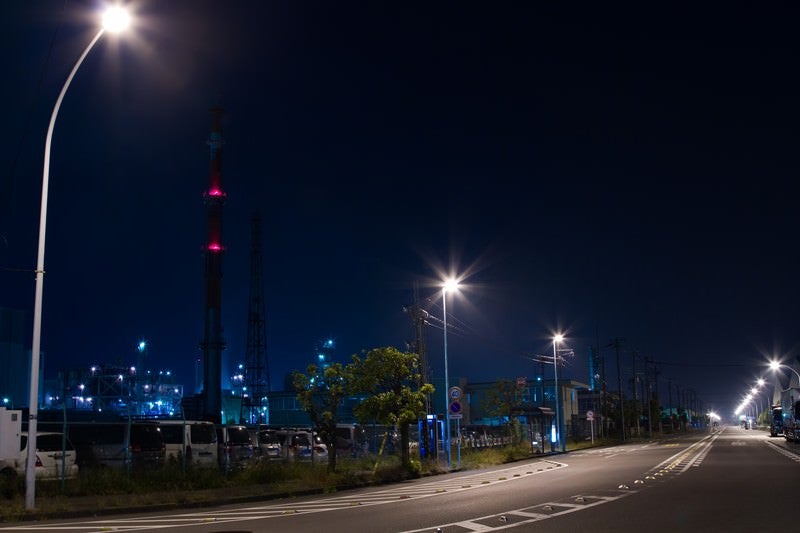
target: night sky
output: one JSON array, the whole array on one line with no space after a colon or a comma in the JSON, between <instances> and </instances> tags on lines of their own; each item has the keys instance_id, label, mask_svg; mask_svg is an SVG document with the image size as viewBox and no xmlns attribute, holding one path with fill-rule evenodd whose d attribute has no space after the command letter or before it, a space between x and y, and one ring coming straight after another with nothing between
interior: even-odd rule
<instances>
[{"instance_id":1,"label":"night sky","mask_svg":"<svg viewBox=\"0 0 800 533\"><path fill-rule=\"evenodd\" d=\"M673 9L613 9L604 3L199 1L131 1L135 25L125 36L103 36L80 69L60 110L52 148L42 343L48 378L60 368L135 361L135 346L142 337L149 342L150 367L171 368L190 392L203 331L203 275L210 106L225 107L223 178L225 193L223 311L226 368L244 358L250 276L250 219L257 209L263 218L267 346L273 390L282 388L284 374L312 363L315 343L330 337L336 340L338 361L375 346L404 346L414 333L403 306L411 303L415 278L432 314L441 318L440 278L449 273L464 277L462 292L448 302L448 319L459 326L447 340L451 375L483 381L536 375L533 355L552 352L552 332L563 329L575 354L561 375L588 383L588 345L624 337L622 377L630 376L630 349L660 362L662 399L668 380L696 390L707 406L729 413L756 378L767 373L766 355L797 356L800 311L798 231L798 58L797 7L745 9L729 5L705 11L690 3ZM5 5L2 53L4 124L0 133L0 305L32 312L44 139L52 107L70 69L97 30L98 1L33 0ZM426 330L433 376L443 376L441 327ZM604 347L611 389L616 389L613 351Z\"/></svg>"}]
</instances>

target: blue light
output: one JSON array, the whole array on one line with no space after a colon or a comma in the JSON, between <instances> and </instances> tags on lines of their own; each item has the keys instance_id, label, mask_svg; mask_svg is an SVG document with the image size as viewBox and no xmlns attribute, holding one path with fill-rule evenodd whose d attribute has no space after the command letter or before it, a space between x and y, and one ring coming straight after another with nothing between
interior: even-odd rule
<instances>
[{"instance_id":1,"label":"blue light","mask_svg":"<svg viewBox=\"0 0 800 533\"><path fill-rule=\"evenodd\" d=\"M318 360L320 361L324 361L325 359L325 355L320 353L319 355L318 353Z\"/></svg>"},{"instance_id":2,"label":"blue light","mask_svg":"<svg viewBox=\"0 0 800 533\"><path fill-rule=\"evenodd\" d=\"M556 442L556 429L555 425L552 425L551 428L551 442Z\"/></svg>"},{"instance_id":3,"label":"blue light","mask_svg":"<svg viewBox=\"0 0 800 533\"><path fill-rule=\"evenodd\" d=\"M146 349L146 342L143 340L138 343L138 349L141 353L142 352Z\"/></svg>"}]
</instances>

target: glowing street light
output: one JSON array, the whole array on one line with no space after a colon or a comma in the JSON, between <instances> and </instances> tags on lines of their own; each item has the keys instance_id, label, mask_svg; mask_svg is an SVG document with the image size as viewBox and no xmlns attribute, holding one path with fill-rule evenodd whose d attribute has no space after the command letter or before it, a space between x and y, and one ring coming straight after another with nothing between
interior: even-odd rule
<instances>
[{"instance_id":1,"label":"glowing street light","mask_svg":"<svg viewBox=\"0 0 800 533\"><path fill-rule=\"evenodd\" d=\"M797 376L799 381L800 381L800 373L799 373L792 367L788 365L783 364L776 360L772 360L774 361L770 361L769 366L773 371L776 371L782 367L787 368L793 372Z\"/></svg>"},{"instance_id":2,"label":"glowing street light","mask_svg":"<svg viewBox=\"0 0 800 533\"><path fill-rule=\"evenodd\" d=\"M457 290L459 285L457 280L453 278L449 278L444 282L442 290L443 310L443 335L444 343L443 350L444 354L445 394L445 401L444 405L445 411L446 432L445 437L445 444L447 451L447 459L448 469L451 465L450 430L449 391L448 359L447 350L447 293L452 292Z\"/></svg>"},{"instance_id":3,"label":"glowing street light","mask_svg":"<svg viewBox=\"0 0 800 533\"><path fill-rule=\"evenodd\" d=\"M556 443L561 445L562 452L565 451L565 441L564 441L561 429L561 422L559 406L559 400L560 392L558 386L558 374L557 370L558 362L558 344L562 342L564 337L561 333L554 335L553 342L554 364L554 373L555 403L556 425Z\"/></svg>"},{"instance_id":4,"label":"glowing street light","mask_svg":"<svg viewBox=\"0 0 800 533\"><path fill-rule=\"evenodd\" d=\"M38 379L40 359L41 324L46 224L47 205L49 181L50 157L53 133L57 116L64 97L77 71L95 44L106 31L114 33L120 32L129 24L130 18L121 7L113 7L103 16L103 25L80 56L66 80L56 101L50 120L46 136L43 172L37 264L31 363L28 444L27 460L25 472L25 507L30 510L34 508L35 500L35 471L38 404Z\"/></svg>"}]
</instances>

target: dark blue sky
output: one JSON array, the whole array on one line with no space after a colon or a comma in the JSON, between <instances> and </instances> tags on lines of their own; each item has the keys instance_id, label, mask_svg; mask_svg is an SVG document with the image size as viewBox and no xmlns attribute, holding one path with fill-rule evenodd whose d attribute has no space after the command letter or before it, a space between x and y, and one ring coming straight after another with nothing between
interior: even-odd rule
<instances>
[{"instance_id":1,"label":"dark blue sky","mask_svg":"<svg viewBox=\"0 0 800 533\"><path fill-rule=\"evenodd\" d=\"M219 102L226 108L223 183L226 191L223 317L228 361L244 358L251 215L258 208L263 218L268 351L274 390L286 372L310 363L316 341L333 336L342 362L361 349L384 345L402 346L414 333L402 307L410 302L412 280L435 281L439 270L471 273L448 311L469 326L449 340L451 373L483 381L535 374L528 355L549 351L551 331L565 329L576 355L564 374L586 382L588 345L617 336L662 364L662 392L668 377L720 409L732 408L750 381L762 374L762 353L796 354L798 317L797 178L797 8L674 8L613 11L593 3L545 6L459 2L220 2L214 1L132 2L136 23L131 35L103 38L83 64L63 104L53 140L42 341L48 376L61 367L134 359L137 340L149 339L151 359L173 369L189 388L203 330L203 262L206 217L201 195L208 182L208 108ZM7 109L0 147L0 305L32 311L43 145L49 114L70 68L94 33L98 2L39 0L4 7L8 24L2 35L2 95ZM433 372L442 376L441 329L427 330ZM422 285L422 297L435 295L439 288Z\"/></svg>"}]
</instances>

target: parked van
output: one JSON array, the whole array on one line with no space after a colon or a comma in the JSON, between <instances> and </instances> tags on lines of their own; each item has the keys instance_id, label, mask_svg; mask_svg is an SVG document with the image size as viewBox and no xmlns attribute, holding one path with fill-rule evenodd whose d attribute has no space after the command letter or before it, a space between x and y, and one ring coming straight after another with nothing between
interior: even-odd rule
<instances>
[{"instance_id":1,"label":"parked van","mask_svg":"<svg viewBox=\"0 0 800 533\"><path fill-rule=\"evenodd\" d=\"M75 447L77 464L81 468L108 468L121 469L130 466L136 468L153 468L162 466L165 458L165 449L158 423L150 421L134 421L132 422L67 422L67 432L69 439ZM48 423L40 427L51 429L61 425Z\"/></svg>"},{"instance_id":2,"label":"parked van","mask_svg":"<svg viewBox=\"0 0 800 533\"><path fill-rule=\"evenodd\" d=\"M218 455L217 436L213 422L189 420L185 421L177 420L160 420L159 425L165 446L166 458L174 457L179 460L185 455L188 464L204 467L216 467L218 463Z\"/></svg>"},{"instance_id":3,"label":"parked van","mask_svg":"<svg viewBox=\"0 0 800 533\"><path fill-rule=\"evenodd\" d=\"M247 426L241 425L218 425L216 428L218 452L218 465L226 471L231 470L241 469L254 460L254 449Z\"/></svg>"}]
</instances>

